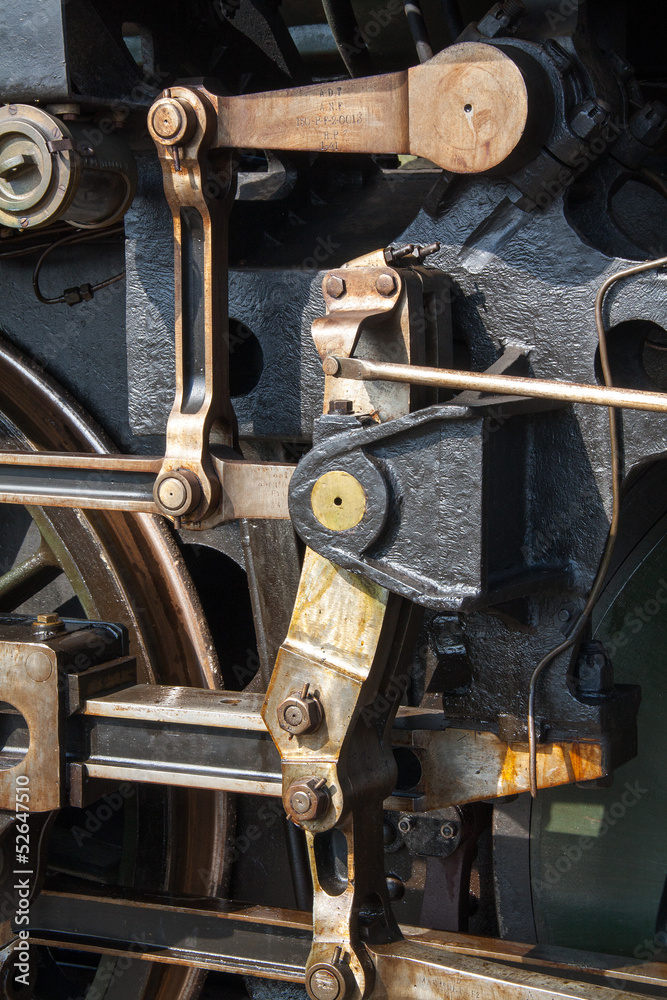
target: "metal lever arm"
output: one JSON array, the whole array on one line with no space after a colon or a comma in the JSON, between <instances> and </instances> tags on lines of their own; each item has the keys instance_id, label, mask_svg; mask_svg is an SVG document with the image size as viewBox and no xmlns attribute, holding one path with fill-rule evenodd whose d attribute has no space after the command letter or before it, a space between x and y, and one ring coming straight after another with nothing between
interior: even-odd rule
<instances>
[{"instance_id":1,"label":"metal lever arm","mask_svg":"<svg viewBox=\"0 0 667 1000\"><path fill-rule=\"evenodd\" d=\"M375 585L344 571L307 549L297 600L289 632L280 652L261 714L282 758L283 800L288 816L307 831L314 886L313 944L307 970L307 989L311 998L331 995L325 991L338 988L338 1000L358 1000L371 995L374 971L363 942L366 938L383 944L400 936L391 912L382 863L382 807L395 782L393 757L386 736L404 687L395 677L406 670L406 652L415 638L413 609ZM344 875L336 869L337 842L342 851Z\"/></svg>"},{"instance_id":2,"label":"metal lever arm","mask_svg":"<svg viewBox=\"0 0 667 1000\"><path fill-rule=\"evenodd\" d=\"M446 49L427 62L402 72L271 92L236 96L208 96L218 112L218 126L215 147L343 152L410 153L424 157L455 173L476 173L497 167L528 141L534 150L533 108L539 88L509 56L489 43L465 42ZM541 133L547 118L542 101Z\"/></svg>"},{"instance_id":3,"label":"metal lever arm","mask_svg":"<svg viewBox=\"0 0 667 1000\"><path fill-rule=\"evenodd\" d=\"M165 193L172 213L174 229L175 283L175 341L176 395L167 426L166 455L154 490L157 507L169 515L200 522L220 501L220 487L209 456L209 444L212 428L217 424L220 442L230 447L235 442L236 424L228 389L227 242L228 218L236 184L232 151L219 152L213 161L210 155L216 124L215 110L200 88L177 87L165 92L149 113L149 128L157 146L162 168Z\"/></svg>"}]
</instances>

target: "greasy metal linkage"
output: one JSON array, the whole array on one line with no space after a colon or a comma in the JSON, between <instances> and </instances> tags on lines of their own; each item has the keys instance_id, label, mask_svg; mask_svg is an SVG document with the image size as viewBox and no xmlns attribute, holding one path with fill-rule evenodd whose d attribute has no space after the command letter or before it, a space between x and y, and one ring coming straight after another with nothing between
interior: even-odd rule
<instances>
[{"instance_id":1,"label":"greasy metal linkage","mask_svg":"<svg viewBox=\"0 0 667 1000\"><path fill-rule=\"evenodd\" d=\"M119 510L157 514L164 512L155 497L157 481L164 465L162 458L127 455L96 455L59 452L0 452L0 503L13 503L109 510ZM288 519L287 491L295 466L287 464L257 463L247 462L229 448L222 458L219 453L212 455L210 461L219 482L221 495L215 513L208 521L210 525L241 518Z\"/></svg>"},{"instance_id":2,"label":"greasy metal linkage","mask_svg":"<svg viewBox=\"0 0 667 1000\"><path fill-rule=\"evenodd\" d=\"M313 927L308 913L225 901L206 906L201 899L135 898L128 894L105 895L101 889L92 895L88 884L79 890L45 890L31 906L31 940L35 944L164 963L304 983ZM658 962L631 960L573 950L521 944L403 926L404 939L386 946L367 946L376 971L376 995L387 1000L402 1000L414 994L422 1000L440 1000L454 996L463 1000L615 1000L621 990L628 1000L661 996L667 983L667 966ZM326 992L323 978L320 1000L343 996L333 988ZM270 953L266 950L267 931L271 941Z\"/></svg>"},{"instance_id":3,"label":"greasy metal linkage","mask_svg":"<svg viewBox=\"0 0 667 1000\"><path fill-rule=\"evenodd\" d=\"M364 359L339 357L331 355L323 361L324 374L337 378L365 381L397 382L434 388L468 390L483 393L554 400L563 403L574 403L667 413L667 394L637 390L624 389L543 379L439 369L372 361ZM454 398L449 405L457 405Z\"/></svg>"}]
</instances>

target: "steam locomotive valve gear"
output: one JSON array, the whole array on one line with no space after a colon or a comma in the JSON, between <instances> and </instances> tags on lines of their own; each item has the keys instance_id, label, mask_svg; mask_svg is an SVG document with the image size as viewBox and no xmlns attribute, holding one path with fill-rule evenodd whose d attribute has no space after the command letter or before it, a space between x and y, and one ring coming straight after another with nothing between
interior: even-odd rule
<instances>
[{"instance_id":1,"label":"steam locomotive valve gear","mask_svg":"<svg viewBox=\"0 0 667 1000\"><path fill-rule=\"evenodd\" d=\"M664 782L667 627L667 139L665 11L648 0L551 4L550 0L411 0L372 7L367 0L173 0L172 4L7 0L0 4L0 564L0 992L10 1000L281 1000L615 1000L666 995L667 795Z\"/></svg>"}]
</instances>

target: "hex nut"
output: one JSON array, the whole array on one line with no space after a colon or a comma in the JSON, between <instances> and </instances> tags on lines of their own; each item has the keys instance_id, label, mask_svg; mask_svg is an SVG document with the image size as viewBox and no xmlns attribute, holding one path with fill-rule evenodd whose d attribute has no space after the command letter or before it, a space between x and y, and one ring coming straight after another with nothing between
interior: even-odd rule
<instances>
[{"instance_id":1,"label":"hex nut","mask_svg":"<svg viewBox=\"0 0 667 1000\"><path fill-rule=\"evenodd\" d=\"M449 840L453 839L457 836L458 830L457 824L446 820L440 827L440 833L443 839Z\"/></svg>"},{"instance_id":2,"label":"hex nut","mask_svg":"<svg viewBox=\"0 0 667 1000\"><path fill-rule=\"evenodd\" d=\"M346 292L346 284L343 278L335 274L331 274L327 276L325 284L326 292L330 297L337 299L343 296Z\"/></svg>"},{"instance_id":3,"label":"hex nut","mask_svg":"<svg viewBox=\"0 0 667 1000\"><path fill-rule=\"evenodd\" d=\"M590 139L599 129L603 127L607 119L607 116L603 108L594 100L587 100L576 107L572 118L569 124L571 129L577 136L583 140Z\"/></svg>"},{"instance_id":4,"label":"hex nut","mask_svg":"<svg viewBox=\"0 0 667 1000\"><path fill-rule=\"evenodd\" d=\"M324 712L320 699L315 695L310 695L308 691L309 685L305 684L301 691L291 693L277 708L277 718L280 728L292 735L304 735L316 731L322 723Z\"/></svg>"},{"instance_id":5,"label":"hex nut","mask_svg":"<svg viewBox=\"0 0 667 1000\"><path fill-rule=\"evenodd\" d=\"M46 625L51 626L55 625L62 624L60 617L57 613L49 613L47 614L39 614L36 619L36 622L40 625Z\"/></svg>"},{"instance_id":6,"label":"hex nut","mask_svg":"<svg viewBox=\"0 0 667 1000\"><path fill-rule=\"evenodd\" d=\"M321 778L310 777L295 783L289 787L285 797L285 808L290 818L297 824L317 819L326 813L331 801L325 780Z\"/></svg>"},{"instance_id":7,"label":"hex nut","mask_svg":"<svg viewBox=\"0 0 667 1000\"><path fill-rule=\"evenodd\" d=\"M341 399L333 399L329 401L329 415L348 415L353 414L354 408L353 402L351 400Z\"/></svg>"},{"instance_id":8,"label":"hex nut","mask_svg":"<svg viewBox=\"0 0 667 1000\"><path fill-rule=\"evenodd\" d=\"M398 825L398 829L400 833L404 835L409 833L413 829L414 825L414 820L409 816L404 816L399 819Z\"/></svg>"},{"instance_id":9,"label":"hex nut","mask_svg":"<svg viewBox=\"0 0 667 1000\"><path fill-rule=\"evenodd\" d=\"M389 272L384 272L376 279L376 288L379 294L385 297L388 297L394 294L397 288L397 284L395 276Z\"/></svg>"},{"instance_id":10,"label":"hex nut","mask_svg":"<svg viewBox=\"0 0 667 1000\"><path fill-rule=\"evenodd\" d=\"M60 618L58 614L52 613L48 614L41 614L37 616L31 627L32 634L39 639L51 638L64 632L66 628L65 624Z\"/></svg>"}]
</instances>

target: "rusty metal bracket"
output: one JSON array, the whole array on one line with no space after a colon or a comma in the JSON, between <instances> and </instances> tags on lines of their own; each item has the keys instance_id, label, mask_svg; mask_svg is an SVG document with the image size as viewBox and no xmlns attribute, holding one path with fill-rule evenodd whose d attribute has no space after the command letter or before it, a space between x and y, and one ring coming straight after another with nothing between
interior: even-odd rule
<instances>
[{"instance_id":1,"label":"rusty metal bracket","mask_svg":"<svg viewBox=\"0 0 667 1000\"><path fill-rule=\"evenodd\" d=\"M69 671L75 670L76 655L83 655L83 663L94 669L99 664L100 650L106 650L115 681L121 676L125 684L136 681L135 660L123 655L126 640L122 627L81 622L69 627L55 615L44 615L33 621L25 618L5 619L2 630L13 637L0 640L0 664L2 676L2 700L9 706L1 715L4 766L0 771L0 810L15 812L19 792L27 793L24 800L27 811L46 812L59 809L66 801L65 751L64 728L69 706ZM105 668L108 677L110 664L106 663Z\"/></svg>"},{"instance_id":2,"label":"rusty metal bracket","mask_svg":"<svg viewBox=\"0 0 667 1000\"><path fill-rule=\"evenodd\" d=\"M403 363L413 366L428 364L438 368L450 367L452 361L451 280L438 269L415 266L416 259L402 261L396 266L387 264L384 251L375 251L325 274L322 285L327 311L326 316L315 320L312 327L313 340L322 360L333 354ZM324 413L331 412L333 407L345 412L370 414L375 421L384 422L439 401L438 391L394 383L364 384L358 381L326 376L325 380Z\"/></svg>"}]
</instances>

